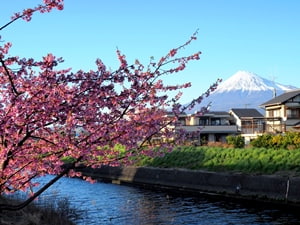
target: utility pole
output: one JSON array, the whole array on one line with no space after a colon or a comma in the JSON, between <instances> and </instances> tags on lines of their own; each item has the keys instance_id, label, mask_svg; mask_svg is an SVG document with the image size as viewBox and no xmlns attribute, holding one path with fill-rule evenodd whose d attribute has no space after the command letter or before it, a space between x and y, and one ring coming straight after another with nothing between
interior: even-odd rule
<instances>
[{"instance_id":1,"label":"utility pole","mask_svg":"<svg viewBox=\"0 0 300 225\"><path fill-rule=\"evenodd\" d=\"M277 77L273 75L271 76L270 77L272 81L274 86L273 89L273 97L274 99L277 95L277 91L275 87L275 80Z\"/></svg>"}]
</instances>

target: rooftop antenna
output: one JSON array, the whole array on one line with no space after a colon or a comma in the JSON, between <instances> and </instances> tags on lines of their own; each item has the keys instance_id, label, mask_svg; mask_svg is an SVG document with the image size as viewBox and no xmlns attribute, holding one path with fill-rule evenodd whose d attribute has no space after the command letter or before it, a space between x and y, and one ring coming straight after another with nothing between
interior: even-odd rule
<instances>
[{"instance_id":1,"label":"rooftop antenna","mask_svg":"<svg viewBox=\"0 0 300 225\"><path fill-rule=\"evenodd\" d=\"M270 77L272 81L274 86L273 91L273 97L274 99L277 95L277 91L275 87L275 80L277 77L273 75L271 76Z\"/></svg>"}]
</instances>

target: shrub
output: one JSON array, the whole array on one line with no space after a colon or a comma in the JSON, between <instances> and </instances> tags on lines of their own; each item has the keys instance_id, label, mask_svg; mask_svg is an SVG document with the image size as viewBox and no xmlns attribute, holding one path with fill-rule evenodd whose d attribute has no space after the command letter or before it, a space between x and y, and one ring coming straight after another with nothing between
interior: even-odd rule
<instances>
[{"instance_id":1,"label":"shrub","mask_svg":"<svg viewBox=\"0 0 300 225\"><path fill-rule=\"evenodd\" d=\"M241 136L240 135L236 136L230 135L231 136L227 136L226 139L226 140L228 144L233 146L235 148L244 148L245 144L244 138Z\"/></svg>"},{"instance_id":2,"label":"shrub","mask_svg":"<svg viewBox=\"0 0 300 225\"><path fill-rule=\"evenodd\" d=\"M271 144L272 139L272 135L268 134L264 134L264 135L259 136L255 139L253 139L250 143L253 147L260 148L271 148L272 146L272 142Z\"/></svg>"},{"instance_id":3,"label":"shrub","mask_svg":"<svg viewBox=\"0 0 300 225\"><path fill-rule=\"evenodd\" d=\"M295 149L300 148L300 133L298 132L287 132L284 134L279 134L275 135L267 134L262 135L251 141L251 145L254 147L263 148L287 149L291 150Z\"/></svg>"}]
</instances>

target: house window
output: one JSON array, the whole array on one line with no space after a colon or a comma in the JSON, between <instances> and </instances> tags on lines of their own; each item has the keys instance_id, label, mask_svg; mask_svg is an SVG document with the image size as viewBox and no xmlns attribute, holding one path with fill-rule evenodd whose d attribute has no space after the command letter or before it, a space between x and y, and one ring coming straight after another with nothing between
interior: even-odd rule
<instances>
[{"instance_id":1,"label":"house window","mask_svg":"<svg viewBox=\"0 0 300 225\"><path fill-rule=\"evenodd\" d=\"M269 110L269 117L280 117L280 109L276 109L274 110Z\"/></svg>"},{"instance_id":2,"label":"house window","mask_svg":"<svg viewBox=\"0 0 300 225\"><path fill-rule=\"evenodd\" d=\"M287 118L291 118L289 119L294 118L300 118L300 110L298 109L287 109Z\"/></svg>"},{"instance_id":3,"label":"house window","mask_svg":"<svg viewBox=\"0 0 300 225\"><path fill-rule=\"evenodd\" d=\"M274 114L272 110L269 110L268 113L269 118L270 117L274 117L273 114Z\"/></svg>"},{"instance_id":4,"label":"house window","mask_svg":"<svg viewBox=\"0 0 300 225\"><path fill-rule=\"evenodd\" d=\"M204 126L208 125L209 123L209 122L208 118L207 118L203 117L205 118L200 118L199 121L199 125Z\"/></svg>"},{"instance_id":5,"label":"house window","mask_svg":"<svg viewBox=\"0 0 300 225\"><path fill-rule=\"evenodd\" d=\"M212 126L217 125L221 125L221 120L219 119L212 119L211 121L211 125L214 125Z\"/></svg>"},{"instance_id":6,"label":"house window","mask_svg":"<svg viewBox=\"0 0 300 225\"><path fill-rule=\"evenodd\" d=\"M185 126L186 125L186 121L185 118L180 118L178 121L178 125Z\"/></svg>"}]
</instances>

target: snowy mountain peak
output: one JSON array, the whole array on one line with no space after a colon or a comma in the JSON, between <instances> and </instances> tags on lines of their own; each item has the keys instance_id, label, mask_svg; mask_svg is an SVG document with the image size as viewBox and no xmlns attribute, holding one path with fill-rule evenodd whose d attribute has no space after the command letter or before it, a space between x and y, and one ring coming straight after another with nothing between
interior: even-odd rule
<instances>
[{"instance_id":1,"label":"snowy mountain peak","mask_svg":"<svg viewBox=\"0 0 300 225\"><path fill-rule=\"evenodd\" d=\"M206 98L197 106L199 109L204 106L210 105L210 110L215 111L228 111L232 108L255 108L261 111L262 109L258 106L271 99L276 95L279 95L285 92L297 88L290 85L283 85L270 80L265 79L253 73L245 71L238 71L233 75L226 80L221 83L218 87L211 95Z\"/></svg>"},{"instance_id":2,"label":"snowy mountain peak","mask_svg":"<svg viewBox=\"0 0 300 225\"><path fill-rule=\"evenodd\" d=\"M238 71L228 79L219 85L215 93L219 93L235 91L240 91L244 92L245 91L249 92L256 91L265 91L270 90L274 91L274 89L279 90L284 90L284 91L293 89L293 87L280 84L277 83L263 78L254 73L249 72L245 71Z\"/></svg>"}]
</instances>

